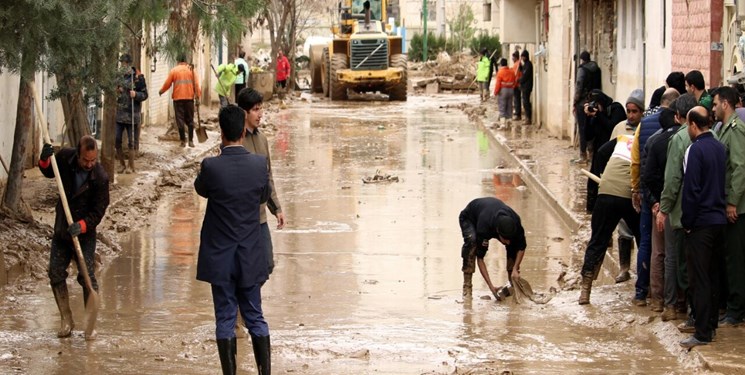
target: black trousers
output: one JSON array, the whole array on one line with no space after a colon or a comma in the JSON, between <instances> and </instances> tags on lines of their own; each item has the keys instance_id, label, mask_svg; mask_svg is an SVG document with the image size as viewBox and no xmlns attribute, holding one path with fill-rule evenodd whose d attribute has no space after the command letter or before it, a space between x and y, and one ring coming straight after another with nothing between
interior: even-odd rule
<instances>
[{"instance_id":1,"label":"black trousers","mask_svg":"<svg viewBox=\"0 0 745 375\"><path fill-rule=\"evenodd\" d=\"M584 263L581 271L582 275L592 277L596 266L602 263L609 243L612 237L613 232L621 219L623 219L632 231L638 246L640 235L640 229L639 224L640 216L634 209L630 198L625 198L604 194L599 194L591 218L591 237L588 243L584 259Z\"/></svg>"},{"instance_id":2,"label":"black trousers","mask_svg":"<svg viewBox=\"0 0 745 375\"><path fill-rule=\"evenodd\" d=\"M708 342L712 340L712 334L717 327L718 319L718 306L720 275L723 271L725 224L705 227L697 228L686 234L685 244L686 248L689 288L689 294L692 299L692 304L695 323L695 336L698 340Z\"/></svg>"},{"instance_id":3,"label":"black trousers","mask_svg":"<svg viewBox=\"0 0 745 375\"><path fill-rule=\"evenodd\" d=\"M514 99L513 97L514 102L513 107L514 105L515 116L519 119L521 118L522 114L522 103L521 88L518 86L514 88Z\"/></svg>"},{"instance_id":4,"label":"black trousers","mask_svg":"<svg viewBox=\"0 0 745 375\"><path fill-rule=\"evenodd\" d=\"M193 137L194 121L194 101L190 98L185 100L173 100L176 123L178 128L180 141L185 141L185 128L188 128L188 140L192 141Z\"/></svg>"},{"instance_id":5,"label":"black trousers","mask_svg":"<svg viewBox=\"0 0 745 375\"><path fill-rule=\"evenodd\" d=\"M525 114L525 118L528 120L532 120L532 106L531 99L532 87L521 87L522 101L522 105L524 106Z\"/></svg>"}]
</instances>

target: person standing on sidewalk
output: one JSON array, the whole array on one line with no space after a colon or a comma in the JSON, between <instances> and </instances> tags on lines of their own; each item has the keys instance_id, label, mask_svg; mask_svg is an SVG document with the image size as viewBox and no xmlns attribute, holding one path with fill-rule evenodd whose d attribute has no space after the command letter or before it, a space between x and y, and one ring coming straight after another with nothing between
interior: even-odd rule
<instances>
[{"instance_id":1,"label":"person standing on sidewalk","mask_svg":"<svg viewBox=\"0 0 745 375\"><path fill-rule=\"evenodd\" d=\"M260 93L251 88L245 88L239 93L237 105L246 112L245 123L245 132L243 142L243 146L252 153L266 157L269 176L271 193L267 201L260 206L260 218L261 230L267 252L267 266L269 276L273 271L274 266L273 247L271 237L271 233L267 221L266 207L268 207L271 214L275 216L277 220L277 229L282 229L285 224L285 218L278 197L273 178L273 170L271 164L271 159L267 137L260 131L259 127L263 112L262 105L263 99Z\"/></svg>"},{"instance_id":2,"label":"person standing on sidewalk","mask_svg":"<svg viewBox=\"0 0 745 375\"><path fill-rule=\"evenodd\" d=\"M669 107L670 103L680 95L676 90L671 88L666 90L660 101L661 106L650 115L643 117L634 134L634 139L631 152L631 172L632 202L635 208L640 214L640 240L637 255L637 274L635 302L639 305L649 295L652 249L652 215L648 197L649 191L641 184L640 171L646 161L646 153L642 152L648 139L661 128L659 119L661 109ZM663 308L661 286L659 287L659 296L652 296L652 307L655 312L662 312Z\"/></svg>"},{"instance_id":3,"label":"person standing on sidewalk","mask_svg":"<svg viewBox=\"0 0 745 375\"><path fill-rule=\"evenodd\" d=\"M186 138L185 133L187 127L188 129L188 143L189 147L194 147L193 139L194 127L194 116L195 100L199 100L201 96L199 83L193 69L186 61L186 54L181 54L178 58L178 64L169 73L167 78L158 94L161 95L172 87L172 96L176 122L178 129L181 147L186 147Z\"/></svg>"},{"instance_id":4,"label":"person standing on sidewalk","mask_svg":"<svg viewBox=\"0 0 745 375\"><path fill-rule=\"evenodd\" d=\"M129 54L124 54L119 58L124 70L118 90L116 121L115 146L116 154L121 166L118 173L123 173L127 172L127 165L125 164L124 155L122 148L123 133L126 132L128 140L128 152L129 172L134 173L136 168L134 163L139 144L139 131L141 124L141 103L148 98L146 82L144 77L135 67L131 65L132 59Z\"/></svg>"},{"instance_id":5,"label":"person standing on sidewalk","mask_svg":"<svg viewBox=\"0 0 745 375\"><path fill-rule=\"evenodd\" d=\"M478 82L480 94L480 99L482 103L487 100L489 96L489 86L491 70L491 63L488 56L488 50L484 47L480 52L480 56L477 65L477 70L476 81Z\"/></svg>"},{"instance_id":6,"label":"person standing on sidewalk","mask_svg":"<svg viewBox=\"0 0 745 375\"><path fill-rule=\"evenodd\" d=\"M291 69L290 64L287 58L280 49L277 56L276 67L276 76L277 86L285 89L287 85L287 79L289 78Z\"/></svg>"},{"instance_id":7,"label":"person standing on sidewalk","mask_svg":"<svg viewBox=\"0 0 745 375\"><path fill-rule=\"evenodd\" d=\"M602 78L601 71L596 62L591 61L589 52L583 50L579 57L579 66L577 70L576 79L575 92L573 102L573 112L576 118L577 124L577 128L576 133L579 138L580 154L576 162L580 164L587 164L588 160L587 149L588 145L588 141L586 137L586 127L588 119L584 109L586 104L590 101L589 96L592 90L602 90Z\"/></svg>"},{"instance_id":8,"label":"person standing on sidewalk","mask_svg":"<svg viewBox=\"0 0 745 375\"><path fill-rule=\"evenodd\" d=\"M709 93L705 90L705 81L702 73L697 70L692 70L686 74L685 78L686 88L687 92L695 96L698 103L711 112L713 104L713 99Z\"/></svg>"},{"instance_id":9,"label":"person standing on sidewalk","mask_svg":"<svg viewBox=\"0 0 745 375\"><path fill-rule=\"evenodd\" d=\"M507 65L507 59L501 58L499 63L500 67L496 77L496 82L494 94L498 99L499 116L500 122L504 125L506 121L512 119L513 107L512 109L513 102L514 88L516 84L515 74Z\"/></svg>"},{"instance_id":10,"label":"person standing on sidewalk","mask_svg":"<svg viewBox=\"0 0 745 375\"><path fill-rule=\"evenodd\" d=\"M725 190L726 153L725 148L710 131L711 122L709 112L704 106L696 106L687 115L688 124L687 131L692 143L685 152L682 197L682 209L681 222L684 229L691 302L694 307L695 334L680 342L681 347L690 348L700 345L705 345L712 341L717 326L718 314L718 286L723 263L725 225L727 224Z\"/></svg>"},{"instance_id":11,"label":"person standing on sidewalk","mask_svg":"<svg viewBox=\"0 0 745 375\"><path fill-rule=\"evenodd\" d=\"M522 121L522 110L520 81L522 76L522 69L519 52L515 51L512 55L512 60L513 64L511 68L515 75L516 81L514 89L514 112L516 121Z\"/></svg>"},{"instance_id":12,"label":"person standing on sidewalk","mask_svg":"<svg viewBox=\"0 0 745 375\"><path fill-rule=\"evenodd\" d=\"M67 269L73 259L78 262L73 245L72 236L77 236L93 290L99 291L95 273L96 228L103 218L109 203L109 178L103 167L98 161L98 148L96 140L92 136L87 135L80 138L76 149L64 147L55 154L59 173L72 216L73 224L68 225L61 199L57 202L48 273L53 293L61 315L61 322L57 337L70 337L74 324L69 304L69 296L66 281L68 274ZM44 144L38 165L42 174L48 178L56 178L49 158L55 153L51 144ZM88 303L90 292L86 287L83 275L78 272L77 282L83 287L84 303ZM95 330L90 336L86 336L86 341L95 338Z\"/></svg>"},{"instance_id":13,"label":"person standing on sidewalk","mask_svg":"<svg viewBox=\"0 0 745 375\"><path fill-rule=\"evenodd\" d=\"M647 198L652 217L651 239L652 251L650 266L650 293L652 301L652 309L656 312L663 312L662 317L663 321L674 319L676 314L673 307L667 314L664 306L674 305L677 297L677 289L673 283L668 295L665 271L665 238L664 231L657 230L655 222L659 209L659 203L664 183L664 170L667 157L667 147L670 139L678 129L680 125L675 122L675 110L668 108L661 108L659 119L661 130L647 140L645 147L646 160L642 169L641 178L641 184L647 191ZM658 304L662 304L663 310L658 309ZM670 107L675 107L675 100Z\"/></svg>"},{"instance_id":14,"label":"person standing on sidewalk","mask_svg":"<svg viewBox=\"0 0 745 375\"><path fill-rule=\"evenodd\" d=\"M472 276L477 265L482 276L493 294L497 297L499 290L492 283L484 260L490 239L496 239L506 247L507 255L506 267L509 281L519 277L519 269L527 246L524 232L519 215L499 199L491 197L473 199L460 213L459 221L464 242L461 250L462 264L462 270L464 278L463 289L463 296L470 296L472 292Z\"/></svg>"},{"instance_id":15,"label":"person standing on sidewalk","mask_svg":"<svg viewBox=\"0 0 745 375\"><path fill-rule=\"evenodd\" d=\"M238 97L239 92L248 84L250 69L249 65L245 59L246 54L243 50L239 52L239 57L235 59L234 64L238 69L238 74L235 81L234 94L234 102L237 103Z\"/></svg>"},{"instance_id":16,"label":"person standing on sidewalk","mask_svg":"<svg viewBox=\"0 0 745 375\"><path fill-rule=\"evenodd\" d=\"M681 124L680 128L671 138L668 144L666 162L664 170L664 182L655 223L659 231L665 231L665 294L666 306L661 319L666 320L674 319L676 310L681 310L685 313L686 297L688 287L685 262L684 243L684 233L681 222L681 212L683 173L683 160L686 150L691 143L687 130L687 113L699 103L694 96L687 93L679 97L675 103L676 113L676 121ZM691 331L693 327L693 322L691 318L678 327ZM679 289L683 300L677 299Z\"/></svg>"},{"instance_id":17,"label":"person standing on sidewalk","mask_svg":"<svg viewBox=\"0 0 745 375\"><path fill-rule=\"evenodd\" d=\"M523 50L521 54L522 68L521 76L519 80L519 84L521 88L522 101L525 111L525 119L524 124L528 125L532 124L532 108L531 97L533 86L533 65L530 59L528 50Z\"/></svg>"},{"instance_id":18,"label":"person standing on sidewalk","mask_svg":"<svg viewBox=\"0 0 745 375\"><path fill-rule=\"evenodd\" d=\"M714 98L714 107L718 117L725 124L718 134L727 151L727 162L725 186L727 203L726 212L728 222L725 230L726 244L726 272L728 283L727 310L725 316L721 322L721 326L738 326L742 324L745 317L745 123L739 117L735 111L735 106L738 101L736 89L729 87L721 87Z\"/></svg>"},{"instance_id":19,"label":"person standing on sidewalk","mask_svg":"<svg viewBox=\"0 0 745 375\"><path fill-rule=\"evenodd\" d=\"M593 168L597 167L602 174L595 206L592 212L591 223L592 233L586 249L582 271L581 293L578 301L580 305L589 304L592 284L597 277L614 230L622 219L631 231L638 244L639 234L639 214L634 210L631 200L630 177L630 150L633 139L633 130L637 124L628 125L627 122L621 122L614 130L613 135L619 134L597 150L593 159ZM637 123L641 117L642 110L639 106L639 102L643 103L643 92L637 89L633 91L627 102L628 118ZM630 261L630 242L627 258ZM619 247L623 246L619 239Z\"/></svg>"},{"instance_id":20,"label":"person standing on sidewalk","mask_svg":"<svg viewBox=\"0 0 745 375\"><path fill-rule=\"evenodd\" d=\"M238 308L248 326L259 375L270 374L270 341L269 328L262 311L261 287L268 277L265 243L260 229L259 214L260 205L268 199L270 192L267 163L265 157L251 153L242 146L244 131L245 112L233 104L220 110L219 117L222 141L222 148L219 156L205 158L194 182L194 188L199 195L207 199L207 206L201 231L199 254L197 266L197 279L211 284L216 324L216 340L223 374L236 374L236 360L237 344L235 335L236 313Z\"/></svg>"}]
</instances>

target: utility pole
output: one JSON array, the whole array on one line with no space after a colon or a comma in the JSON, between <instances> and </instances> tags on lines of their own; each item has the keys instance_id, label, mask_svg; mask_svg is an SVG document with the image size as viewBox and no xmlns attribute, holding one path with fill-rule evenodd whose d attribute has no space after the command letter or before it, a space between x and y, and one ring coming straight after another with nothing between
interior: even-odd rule
<instances>
[{"instance_id":1,"label":"utility pole","mask_svg":"<svg viewBox=\"0 0 745 375\"><path fill-rule=\"evenodd\" d=\"M423 21L423 44L422 59L425 63L427 60L427 42L428 38L427 25L428 16L427 1L429 0L423 0L423 9L422 13Z\"/></svg>"}]
</instances>

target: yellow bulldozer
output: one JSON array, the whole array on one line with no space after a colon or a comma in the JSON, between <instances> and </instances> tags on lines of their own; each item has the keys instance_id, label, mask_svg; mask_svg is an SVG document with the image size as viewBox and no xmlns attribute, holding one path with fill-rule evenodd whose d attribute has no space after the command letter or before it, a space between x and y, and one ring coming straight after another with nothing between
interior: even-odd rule
<instances>
[{"instance_id":1,"label":"yellow bulldozer","mask_svg":"<svg viewBox=\"0 0 745 375\"><path fill-rule=\"evenodd\" d=\"M393 26L386 23L387 0L340 0L338 10L338 19L332 24L333 40L326 44L310 46L311 87L313 92L321 92L332 100L348 100L348 89L359 93L379 91L388 95L390 100L399 101L407 101L407 56L402 53L402 37L389 34Z\"/></svg>"}]
</instances>

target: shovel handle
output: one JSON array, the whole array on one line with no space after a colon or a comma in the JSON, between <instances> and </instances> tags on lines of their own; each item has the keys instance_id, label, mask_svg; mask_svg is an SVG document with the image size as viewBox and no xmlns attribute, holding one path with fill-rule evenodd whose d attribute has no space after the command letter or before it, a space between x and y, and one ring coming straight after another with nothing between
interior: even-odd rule
<instances>
[{"instance_id":1,"label":"shovel handle","mask_svg":"<svg viewBox=\"0 0 745 375\"><path fill-rule=\"evenodd\" d=\"M594 174L590 172L585 169L580 169L581 173L582 173L595 182L599 184L601 182L601 178Z\"/></svg>"},{"instance_id":2,"label":"shovel handle","mask_svg":"<svg viewBox=\"0 0 745 375\"><path fill-rule=\"evenodd\" d=\"M73 221L63 184L60 176L58 166L55 155L52 153L50 159L59 193L68 225L72 225ZM79 266L82 271L85 283L90 293L90 296L94 296L96 293L92 286L85 261L79 241L77 236L72 236L72 238ZM30 87L34 99L36 110L36 117L42 130L43 138L45 143L51 144L51 142L46 125L42 119L42 110L40 98L37 94L32 84Z\"/></svg>"}]
</instances>

